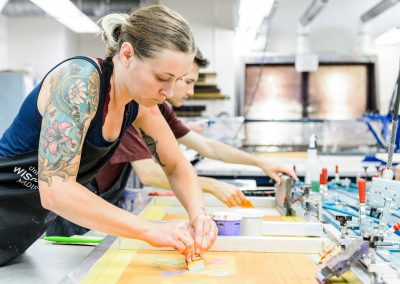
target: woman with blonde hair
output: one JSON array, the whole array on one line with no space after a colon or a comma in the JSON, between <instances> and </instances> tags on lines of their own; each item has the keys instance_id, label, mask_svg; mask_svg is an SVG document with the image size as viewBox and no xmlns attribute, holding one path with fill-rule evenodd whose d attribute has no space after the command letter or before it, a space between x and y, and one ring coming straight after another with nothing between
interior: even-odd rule
<instances>
[{"instance_id":1,"label":"woman with blonde hair","mask_svg":"<svg viewBox=\"0 0 400 284\"><path fill-rule=\"evenodd\" d=\"M4 265L25 251L34 241L40 237L57 214L79 225L117 236L140 239L158 247L171 247L185 255L186 260L191 261L195 254L202 255L215 241L217 230L214 223L205 213L204 204L194 171L179 150L173 135L156 106L171 97L175 82L189 72L196 51L193 37L188 24L182 17L164 6L150 6L135 11L130 14L110 14L101 20L103 36L108 48L106 60L80 56L65 60L54 67L26 98L13 122L0 139L0 265ZM90 181L111 157L126 130L131 124L144 134L175 190L177 197L188 212L190 224L183 223L155 224L142 219L103 200L82 185Z\"/></svg>"}]
</instances>

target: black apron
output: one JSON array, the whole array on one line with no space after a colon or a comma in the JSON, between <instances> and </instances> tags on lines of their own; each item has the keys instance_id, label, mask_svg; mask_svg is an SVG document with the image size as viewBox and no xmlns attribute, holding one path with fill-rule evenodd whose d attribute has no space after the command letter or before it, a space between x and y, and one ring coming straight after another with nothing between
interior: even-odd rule
<instances>
[{"instance_id":1,"label":"black apron","mask_svg":"<svg viewBox=\"0 0 400 284\"><path fill-rule=\"evenodd\" d=\"M29 152L8 157L0 157L0 266L4 265L23 253L43 234L48 226L54 219L56 215L42 207L38 187L38 178L37 174L38 164L38 150ZM113 155L119 144L121 138L130 122L127 118L130 117L129 108L126 108L123 125L119 139L107 147L97 147L85 141L83 146L80 166L77 178L77 182L81 184L85 184L92 180L95 176ZM108 93L109 87L109 83L113 68L112 61L106 60L103 65L102 79L100 99L97 113L92 123L102 118L100 114L104 108L105 98Z\"/></svg>"}]
</instances>

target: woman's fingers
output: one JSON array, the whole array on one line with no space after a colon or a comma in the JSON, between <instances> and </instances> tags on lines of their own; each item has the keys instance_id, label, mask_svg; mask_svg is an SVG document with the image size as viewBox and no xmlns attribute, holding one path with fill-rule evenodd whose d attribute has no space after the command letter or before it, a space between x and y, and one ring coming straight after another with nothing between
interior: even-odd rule
<instances>
[{"instance_id":1,"label":"woman's fingers","mask_svg":"<svg viewBox=\"0 0 400 284\"><path fill-rule=\"evenodd\" d=\"M217 237L218 233L218 228L214 222L211 225L211 227L208 240L208 245L206 249L208 251L214 243Z\"/></svg>"},{"instance_id":2,"label":"woman's fingers","mask_svg":"<svg viewBox=\"0 0 400 284\"><path fill-rule=\"evenodd\" d=\"M179 253L184 254L186 250L186 246L183 242L179 240L175 240L175 248Z\"/></svg>"},{"instance_id":3,"label":"woman's fingers","mask_svg":"<svg viewBox=\"0 0 400 284\"><path fill-rule=\"evenodd\" d=\"M185 248L183 252L180 252L185 255L185 259L187 262L191 262L194 256L194 243L191 237L187 236L186 234L182 234L179 238L179 241L184 244Z\"/></svg>"}]
</instances>

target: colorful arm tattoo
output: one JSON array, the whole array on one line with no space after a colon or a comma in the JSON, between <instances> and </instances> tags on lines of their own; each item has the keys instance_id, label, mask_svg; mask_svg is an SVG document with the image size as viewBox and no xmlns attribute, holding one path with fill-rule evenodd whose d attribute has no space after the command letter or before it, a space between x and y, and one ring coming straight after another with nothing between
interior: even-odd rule
<instances>
[{"instance_id":1,"label":"colorful arm tattoo","mask_svg":"<svg viewBox=\"0 0 400 284\"><path fill-rule=\"evenodd\" d=\"M140 133L146 144L149 150L152 155L162 167L165 167L165 164L162 163L158 154L157 151L156 147L158 142L153 138L145 133L140 127Z\"/></svg>"},{"instance_id":2,"label":"colorful arm tattoo","mask_svg":"<svg viewBox=\"0 0 400 284\"><path fill-rule=\"evenodd\" d=\"M90 120L96 112L99 98L99 92L100 82L99 75L95 67L87 61L82 59L73 59L55 71L50 80L50 95L48 99L42 121L39 148L39 179L46 182L50 186L52 182L52 177L57 176L62 177L65 182L72 176L76 176L79 168L79 159L75 159L82 154L81 153L83 143Z\"/></svg>"}]
</instances>

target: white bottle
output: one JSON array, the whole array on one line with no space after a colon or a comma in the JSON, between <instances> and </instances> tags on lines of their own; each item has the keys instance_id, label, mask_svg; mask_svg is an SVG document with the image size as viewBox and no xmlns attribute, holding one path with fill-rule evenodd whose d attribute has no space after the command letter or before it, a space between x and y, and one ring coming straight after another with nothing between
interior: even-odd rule
<instances>
[{"instance_id":1,"label":"white bottle","mask_svg":"<svg viewBox=\"0 0 400 284\"><path fill-rule=\"evenodd\" d=\"M318 187L319 183L321 167L319 162L317 150L316 145L316 135L314 134L310 136L310 140L309 145L307 152L307 157L305 165L305 172L306 170L305 179L305 183L311 185L312 187L312 191L317 191L316 188Z\"/></svg>"}]
</instances>

